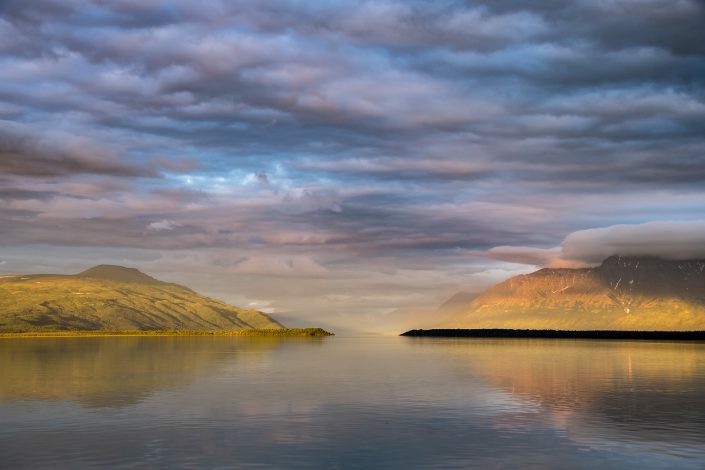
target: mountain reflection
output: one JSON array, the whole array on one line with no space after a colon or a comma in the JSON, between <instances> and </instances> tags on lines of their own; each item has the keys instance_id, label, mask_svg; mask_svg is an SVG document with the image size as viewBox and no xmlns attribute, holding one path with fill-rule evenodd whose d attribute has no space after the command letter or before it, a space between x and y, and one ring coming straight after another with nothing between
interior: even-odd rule
<instances>
[{"instance_id":1,"label":"mountain reflection","mask_svg":"<svg viewBox=\"0 0 705 470\"><path fill-rule=\"evenodd\" d=\"M569 430L574 437L600 435L594 428L610 429L608 434L629 432L631 437L646 440L680 439L684 436L705 438L705 402L700 395L705 387L705 343L663 343L632 341L508 340L476 340L463 344L459 341L452 344L455 352L466 355L471 369L463 369L462 374L478 375L493 385L518 399L537 403L553 414L554 425Z\"/></svg>"},{"instance_id":2,"label":"mountain reflection","mask_svg":"<svg viewBox=\"0 0 705 470\"><path fill-rule=\"evenodd\" d=\"M100 338L56 338L10 339L0 341L0 368L4 376L0 383L0 401L36 399L41 400L74 400L91 407L107 407L131 405L139 402L155 391L186 385L200 378L214 374L233 361L238 360L258 361L263 357L257 353L267 354L281 342L276 339L266 338L178 337L104 337Z\"/></svg>"}]
</instances>

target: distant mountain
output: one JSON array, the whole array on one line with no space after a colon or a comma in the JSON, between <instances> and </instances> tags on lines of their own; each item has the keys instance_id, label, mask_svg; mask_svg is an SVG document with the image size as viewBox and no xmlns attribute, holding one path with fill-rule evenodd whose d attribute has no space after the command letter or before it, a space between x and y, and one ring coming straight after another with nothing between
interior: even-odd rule
<instances>
[{"instance_id":1,"label":"distant mountain","mask_svg":"<svg viewBox=\"0 0 705 470\"><path fill-rule=\"evenodd\" d=\"M479 296L442 326L452 328L503 328L526 329L601 330L659 330L670 331L705 330L705 260L674 261L651 257L613 257L607 258L599 267L578 269L542 269L530 274L513 277L489 289Z\"/></svg>"},{"instance_id":2,"label":"distant mountain","mask_svg":"<svg viewBox=\"0 0 705 470\"><path fill-rule=\"evenodd\" d=\"M162 282L135 269L101 264L76 275L22 275L0 276L0 331L5 331L126 330L176 330L225 331L255 328L284 328L281 324L260 311L243 309L200 295L188 288L177 284Z\"/></svg>"},{"instance_id":3,"label":"distant mountain","mask_svg":"<svg viewBox=\"0 0 705 470\"><path fill-rule=\"evenodd\" d=\"M455 294L448 299L437 308L437 313L444 315L455 315L462 312L467 309L473 300L478 297L478 294L462 291Z\"/></svg>"}]
</instances>

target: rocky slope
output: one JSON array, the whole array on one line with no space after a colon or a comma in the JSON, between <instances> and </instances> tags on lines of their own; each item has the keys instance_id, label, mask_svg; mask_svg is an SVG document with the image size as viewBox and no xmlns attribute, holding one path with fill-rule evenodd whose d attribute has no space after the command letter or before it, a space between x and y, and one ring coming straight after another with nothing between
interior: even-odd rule
<instances>
[{"instance_id":1,"label":"rocky slope","mask_svg":"<svg viewBox=\"0 0 705 470\"><path fill-rule=\"evenodd\" d=\"M87 330L190 330L205 331L236 330L252 328L284 328L279 323L262 312L243 309L200 295L184 286L159 281L135 269L118 266L100 265L76 275L22 275L0 276L0 332Z\"/></svg>"},{"instance_id":2,"label":"rocky slope","mask_svg":"<svg viewBox=\"0 0 705 470\"><path fill-rule=\"evenodd\" d=\"M513 277L487 290L443 326L455 328L490 328L604 330L661 330L668 331L705 330L705 260L675 261L649 257L614 257L607 258L599 267L579 269L542 269L531 274Z\"/></svg>"}]
</instances>

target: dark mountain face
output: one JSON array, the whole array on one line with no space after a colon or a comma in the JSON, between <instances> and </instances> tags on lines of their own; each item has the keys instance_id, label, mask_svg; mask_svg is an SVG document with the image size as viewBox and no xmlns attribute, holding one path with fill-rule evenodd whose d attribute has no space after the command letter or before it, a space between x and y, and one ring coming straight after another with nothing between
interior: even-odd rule
<instances>
[{"instance_id":1,"label":"dark mountain face","mask_svg":"<svg viewBox=\"0 0 705 470\"><path fill-rule=\"evenodd\" d=\"M687 300L705 302L705 260L667 260L651 257L622 257L614 256L606 259L599 267L594 268L595 273L602 279L605 284L618 291L655 296L674 296Z\"/></svg>"},{"instance_id":2,"label":"dark mountain face","mask_svg":"<svg viewBox=\"0 0 705 470\"><path fill-rule=\"evenodd\" d=\"M613 257L607 258L599 267L579 269L542 269L531 274L514 277L489 289L472 302L463 312L455 316L447 326L470 328L509 328L655 330L682 330L705 329L705 260L667 260L651 257Z\"/></svg>"}]
</instances>

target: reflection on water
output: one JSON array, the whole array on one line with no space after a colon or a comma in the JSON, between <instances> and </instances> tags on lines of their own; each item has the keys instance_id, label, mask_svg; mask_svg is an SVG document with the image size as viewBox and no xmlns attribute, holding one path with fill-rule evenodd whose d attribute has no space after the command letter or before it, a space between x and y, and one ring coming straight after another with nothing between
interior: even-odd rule
<instances>
[{"instance_id":1,"label":"reflection on water","mask_svg":"<svg viewBox=\"0 0 705 470\"><path fill-rule=\"evenodd\" d=\"M508 340L357 337L312 339L126 337L122 338L53 338L0 340L0 468L75 468L80 466L274 468L506 468L595 468L705 468L705 344L692 343L655 343L632 341Z\"/></svg>"},{"instance_id":2,"label":"reflection on water","mask_svg":"<svg viewBox=\"0 0 705 470\"><path fill-rule=\"evenodd\" d=\"M702 398L705 387L705 345L700 343L667 343L640 341L531 340L489 340L471 342L454 340L436 345L467 357L467 374L479 374L496 387L523 401L540 405L551 414L554 424L572 432L572 437L625 439L648 442L653 446L671 442L683 444L684 448L694 444L698 453L705 439L705 402Z\"/></svg>"},{"instance_id":3,"label":"reflection on water","mask_svg":"<svg viewBox=\"0 0 705 470\"><path fill-rule=\"evenodd\" d=\"M219 366L218 353L235 353L226 342L219 341L215 338L179 337L87 337L83 338L56 338L8 339L0 341L0 369L3 373L0 385L0 401L23 399L66 400L76 400L88 406L118 406L138 403L153 391L191 382L206 374L216 374ZM266 340L240 342L238 353L267 352L276 346L276 342ZM231 354L231 359L235 360L235 354Z\"/></svg>"}]
</instances>

